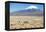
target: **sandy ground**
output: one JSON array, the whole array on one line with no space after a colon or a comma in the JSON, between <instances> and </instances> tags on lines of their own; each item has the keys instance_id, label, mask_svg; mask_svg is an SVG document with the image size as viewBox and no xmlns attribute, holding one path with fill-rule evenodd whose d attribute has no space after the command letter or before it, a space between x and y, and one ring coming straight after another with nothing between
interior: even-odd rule
<instances>
[{"instance_id":1,"label":"sandy ground","mask_svg":"<svg viewBox=\"0 0 46 32\"><path fill-rule=\"evenodd\" d=\"M43 27L43 16L10 16L10 29L15 29L26 28L32 28Z\"/></svg>"}]
</instances>

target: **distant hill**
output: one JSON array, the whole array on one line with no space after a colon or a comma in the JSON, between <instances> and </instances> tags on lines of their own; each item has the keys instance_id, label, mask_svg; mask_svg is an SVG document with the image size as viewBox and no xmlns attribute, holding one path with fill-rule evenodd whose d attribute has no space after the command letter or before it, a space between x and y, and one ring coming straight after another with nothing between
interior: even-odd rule
<instances>
[{"instance_id":1,"label":"distant hill","mask_svg":"<svg viewBox=\"0 0 46 32\"><path fill-rule=\"evenodd\" d=\"M42 16L43 13L44 12L39 9L24 9L26 10L15 11L11 13L10 12L10 16Z\"/></svg>"}]
</instances>

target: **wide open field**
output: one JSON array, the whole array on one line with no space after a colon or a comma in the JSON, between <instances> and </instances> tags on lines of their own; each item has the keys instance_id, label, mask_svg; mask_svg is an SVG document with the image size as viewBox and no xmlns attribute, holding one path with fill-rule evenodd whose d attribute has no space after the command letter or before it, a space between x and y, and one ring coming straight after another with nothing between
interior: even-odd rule
<instances>
[{"instance_id":1,"label":"wide open field","mask_svg":"<svg viewBox=\"0 0 46 32\"><path fill-rule=\"evenodd\" d=\"M32 28L43 27L43 16L10 16L10 29L15 29L26 28Z\"/></svg>"}]
</instances>

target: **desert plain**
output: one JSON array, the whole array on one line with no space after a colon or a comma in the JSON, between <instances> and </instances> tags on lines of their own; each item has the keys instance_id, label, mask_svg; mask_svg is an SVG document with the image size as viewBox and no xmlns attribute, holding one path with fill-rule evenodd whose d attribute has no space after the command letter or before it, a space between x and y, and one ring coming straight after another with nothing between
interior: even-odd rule
<instances>
[{"instance_id":1,"label":"desert plain","mask_svg":"<svg viewBox=\"0 0 46 32\"><path fill-rule=\"evenodd\" d=\"M43 27L43 16L10 16L10 29L15 29L26 28L36 28Z\"/></svg>"}]
</instances>

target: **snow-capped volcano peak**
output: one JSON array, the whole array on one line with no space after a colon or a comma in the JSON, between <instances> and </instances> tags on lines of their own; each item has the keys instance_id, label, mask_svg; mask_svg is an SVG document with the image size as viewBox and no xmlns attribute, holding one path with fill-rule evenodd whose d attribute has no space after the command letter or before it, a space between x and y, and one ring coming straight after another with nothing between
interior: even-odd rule
<instances>
[{"instance_id":1,"label":"snow-capped volcano peak","mask_svg":"<svg viewBox=\"0 0 46 32\"><path fill-rule=\"evenodd\" d=\"M36 6L30 6L26 8L24 9L38 9L38 7Z\"/></svg>"}]
</instances>

